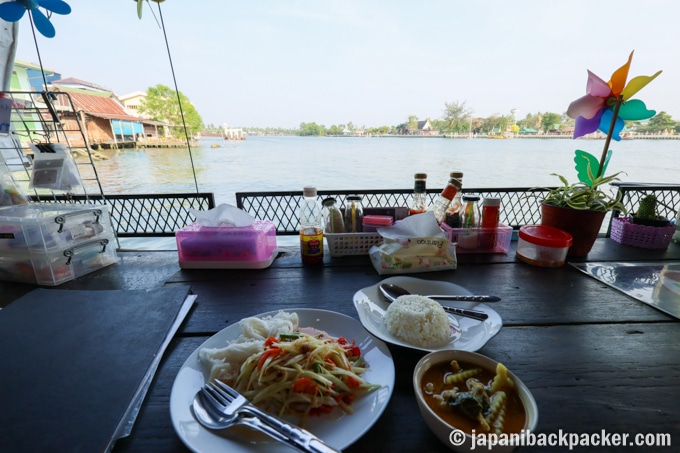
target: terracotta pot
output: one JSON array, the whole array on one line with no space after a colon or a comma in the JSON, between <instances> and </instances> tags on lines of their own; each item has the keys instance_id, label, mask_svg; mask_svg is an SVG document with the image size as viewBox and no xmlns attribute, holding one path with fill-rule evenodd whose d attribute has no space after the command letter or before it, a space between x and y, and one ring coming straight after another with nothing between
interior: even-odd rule
<instances>
[{"instance_id":1,"label":"terracotta pot","mask_svg":"<svg viewBox=\"0 0 680 453\"><path fill-rule=\"evenodd\" d=\"M606 213L602 211L579 210L568 208L564 208L546 204L542 204L541 209L542 215L541 224L556 227L571 234L573 238L573 242L566 256L575 257L582 257L588 254L597 238Z\"/></svg>"}]
</instances>

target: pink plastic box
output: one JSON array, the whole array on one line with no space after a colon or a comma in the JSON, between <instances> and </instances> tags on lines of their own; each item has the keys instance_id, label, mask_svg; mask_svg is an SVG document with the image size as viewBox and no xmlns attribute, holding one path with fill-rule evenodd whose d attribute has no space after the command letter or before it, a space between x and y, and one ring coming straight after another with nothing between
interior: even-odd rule
<instances>
[{"instance_id":1,"label":"pink plastic box","mask_svg":"<svg viewBox=\"0 0 680 453\"><path fill-rule=\"evenodd\" d=\"M178 248L179 262L181 268L200 268L262 269L270 266L275 259L277 250L276 237L276 229L272 221L256 220L252 226L246 227L208 227L195 223L188 225L176 232L176 239Z\"/></svg>"}]
</instances>

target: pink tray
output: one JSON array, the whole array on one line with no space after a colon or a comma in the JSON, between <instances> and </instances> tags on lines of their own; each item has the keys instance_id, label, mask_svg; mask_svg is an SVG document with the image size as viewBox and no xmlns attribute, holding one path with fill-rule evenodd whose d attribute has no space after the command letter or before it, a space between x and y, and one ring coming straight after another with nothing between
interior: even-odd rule
<instances>
[{"instance_id":1,"label":"pink tray","mask_svg":"<svg viewBox=\"0 0 680 453\"><path fill-rule=\"evenodd\" d=\"M629 217L619 217L612 219L611 236L613 240L622 244L644 248L657 249L663 249L667 248L671 241L675 230L675 226L671 225L664 227L659 227L631 224Z\"/></svg>"}]
</instances>

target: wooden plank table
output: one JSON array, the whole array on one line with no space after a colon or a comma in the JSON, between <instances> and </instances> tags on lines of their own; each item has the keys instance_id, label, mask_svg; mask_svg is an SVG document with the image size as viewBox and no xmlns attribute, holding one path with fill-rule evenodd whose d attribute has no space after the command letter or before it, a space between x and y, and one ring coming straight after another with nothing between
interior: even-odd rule
<instances>
[{"instance_id":1,"label":"wooden plank table","mask_svg":"<svg viewBox=\"0 0 680 453\"><path fill-rule=\"evenodd\" d=\"M653 433L668 434L672 447L606 448L601 451L676 451L680 442L678 407L680 400L680 321L619 292L569 266L557 269L536 268L516 260L513 249L508 255L459 255L459 269L413 276L456 283L474 292L494 293L503 299L493 307L502 316L505 327L478 352L503 362L518 375L532 391L539 407L538 433L627 433L631 435ZM60 286L60 289L132 289L168 285L189 285L199 299L167 351L143 405L131 436L117 441L114 452L188 452L172 427L169 411L170 390L179 369L190 354L211 335L242 318L277 309L314 308L336 311L359 319L351 301L355 292L385 279L374 271L367 257L326 258L322 267L304 267L294 249L283 252L269 270L179 270L176 252L123 252L121 263ZM449 451L426 427L417 408L411 381L414 365L425 353L390 345L396 368L394 395L381 418L364 436L344 451ZM648 250L620 245L609 239L598 239L588 261L657 261L661 263L680 262L680 246L672 243L666 251ZM0 282L0 300L4 306L34 287L30 285ZM518 451L567 451L567 448L523 447Z\"/></svg>"}]
</instances>

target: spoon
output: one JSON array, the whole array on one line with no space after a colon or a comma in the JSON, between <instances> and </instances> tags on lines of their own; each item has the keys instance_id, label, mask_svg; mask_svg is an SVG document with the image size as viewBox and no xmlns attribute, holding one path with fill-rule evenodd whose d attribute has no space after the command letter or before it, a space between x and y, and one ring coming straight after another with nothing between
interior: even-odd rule
<instances>
[{"instance_id":1,"label":"spoon","mask_svg":"<svg viewBox=\"0 0 680 453\"><path fill-rule=\"evenodd\" d=\"M405 289L393 284L383 283L379 285L381 293L387 301L391 303L399 297L399 296L412 294ZM456 307L442 306L445 311L457 315L483 321L488 318L488 314L482 311L458 308ZM431 298L448 298L450 301L452 297L461 297L459 296L425 296ZM471 297L482 297L480 296L468 296ZM453 299L457 301L462 299Z\"/></svg>"},{"instance_id":2,"label":"spoon","mask_svg":"<svg viewBox=\"0 0 680 453\"><path fill-rule=\"evenodd\" d=\"M488 303L501 301L500 297L487 295L426 295L425 297L442 300L472 302L484 302ZM397 285L389 283L382 283L380 286L381 290L384 294L388 292L395 298L404 295L412 294L405 289Z\"/></svg>"}]
</instances>

